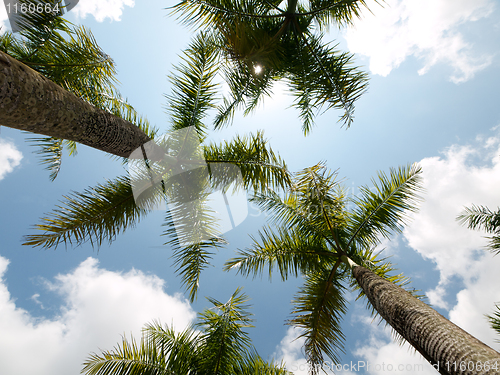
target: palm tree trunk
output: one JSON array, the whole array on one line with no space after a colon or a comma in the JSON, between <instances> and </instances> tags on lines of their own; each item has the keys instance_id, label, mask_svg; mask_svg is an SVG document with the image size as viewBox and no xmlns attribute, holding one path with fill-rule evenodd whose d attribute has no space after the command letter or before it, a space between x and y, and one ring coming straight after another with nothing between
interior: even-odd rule
<instances>
[{"instance_id":1,"label":"palm tree trunk","mask_svg":"<svg viewBox=\"0 0 500 375\"><path fill-rule=\"evenodd\" d=\"M429 306L398 286L385 280L364 267L352 264L353 275L375 309L387 323L419 352L442 374L500 374L500 354L472 336L445 318Z\"/></svg>"},{"instance_id":2,"label":"palm tree trunk","mask_svg":"<svg viewBox=\"0 0 500 375\"><path fill-rule=\"evenodd\" d=\"M57 85L37 72L4 53L0 52L0 125L58 138L72 140L86 145L118 156L127 157L136 149L151 140L140 128L125 120L93 106Z\"/></svg>"}]
</instances>

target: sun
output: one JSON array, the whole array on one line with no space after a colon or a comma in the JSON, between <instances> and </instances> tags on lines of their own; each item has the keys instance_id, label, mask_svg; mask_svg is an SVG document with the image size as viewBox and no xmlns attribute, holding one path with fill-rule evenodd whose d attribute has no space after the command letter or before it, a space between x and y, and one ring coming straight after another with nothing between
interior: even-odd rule
<instances>
[{"instance_id":1,"label":"sun","mask_svg":"<svg viewBox=\"0 0 500 375\"><path fill-rule=\"evenodd\" d=\"M255 75L256 74L260 74L263 70L263 69L260 65L256 65L254 68Z\"/></svg>"}]
</instances>

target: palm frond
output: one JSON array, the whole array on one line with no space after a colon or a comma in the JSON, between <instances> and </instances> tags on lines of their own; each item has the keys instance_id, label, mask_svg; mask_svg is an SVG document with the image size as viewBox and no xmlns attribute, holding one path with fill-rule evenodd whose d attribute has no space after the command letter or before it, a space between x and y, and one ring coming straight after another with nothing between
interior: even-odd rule
<instances>
[{"instance_id":1,"label":"palm frond","mask_svg":"<svg viewBox=\"0 0 500 375\"><path fill-rule=\"evenodd\" d=\"M33 152L40 156L39 164L46 165L46 168L50 173L49 177L51 181L54 181L61 169L63 150L65 147L68 151L69 155L75 156L77 153L77 143L73 141L60 139L52 137L45 136L43 137L35 137L25 139L34 146L39 148Z\"/></svg>"},{"instance_id":2,"label":"palm frond","mask_svg":"<svg viewBox=\"0 0 500 375\"><path fill-rule=\"evenodd\" d=\"M232 373L235 365L244 359L245 355L251 350L250 339L244 328L252 327L251 313L248 312L248 297L238 288L226 303L222 303L212 298L207 298L214 308L206 310L200 314L200 321L197 325L203 328L204 333L202 337L204 344L201 355L203 369L208 373L220 374Z\"/></svg>"},{"instance_id":3,"label":"palm frond","mask_svg":"<svg viewBox=\"0 0 500 375\"><path fill-rule=\"evenodd\" d=\"M130 179L121 177L85 190L83 193L77 193L64 197L65 201L42 220L42 224L35 225L35 229L44 233L25 236L24 245L47 248L56 248L61 244L73 244L80 245L88 241L94 246L99 247L105 242L111 242L119 234L129 228L134 227L149 210L140 207L147 207L146 203L136 205ZM158 204L154 201L158 197L154 194L147 195L151 205Z\"/></svg>"},{"instance_id":4,"label":"palm frond","mask_svg":"<svg viewBox=\"0 0 500 375\"><path fill-rule=\"evenodd\" d=\"M230 24L239 19L254 19L265 18L284 17L283 15L276 12L276 8L279 3L275 1L264 1L258 2L246 0L237 2L226 0L183 0L172 7L173 13L178 15L182 22L195 28L204 27L208 27L211 25Z\"/></svg>"},{"instance_id":5,"label":"palm frond","mask_svg":"<svg viewBox=\"0 0 500 375\"><path fill-rule=\"evenodd\" d=\"M500 334L500 305L495 305L496 311L494 311L493 315L486 315L487 318L491 326L497 333L498 334ZM500 339L495 340L500 343Z\"/></svg>"},{"instance_id":6,"label":"palm frond","mask_svg":"<svg viewBox=\"0 0 500 375\"><path fill-rule=\"evenodd\" d=\"M317 373L319 367L323 362L324 353L336 363L340 363L339 355L343 352L344 336L341 329L341 321L347 310L345 296L345 288L342 284L342 278L336 273L324 268L313 273L306 275L306 280L293 301L294 308L292 312L293 316L287 323L293 326L303 328L303 333L298 337L305 337L305 353L313 374Z\"/></svg>"},{"instance_id":7,"label":"palm frond","mask_svg":"<svg viewBox=\"0 0 500 375\"><path fill-rule=\"evenodd\" d=\"M369 9L367 7L366 1L362 0L309 0L309 9L303 14L313 16L321 30L328 30L328 26L332 23L341 26L352 25L354 20L361 17L361 12L363 8Z\"/></svg>"},{"instance_id":8,"label":"palm frond","mask_svg":"<svg viewBox=\"0 0 500 375\"><path fill-rule=\"evenodd\" d=\"M294 57L295 64L290 67L290 80L293 87L307 87L309 91L309 107L319 110L325 105L327 109L334 108L345 111L340 119L347 128L351 125L354 119L354 102L366 91L368 79L366 74L353 65L353 55L348 53L341 53L333 48L322 44L320 36L300 34L299 51L300 56ZM294 105L303 110L299 97L299 102Z\"/></svg>"},{"instance_id":9,"label":"palm frond","mask_svg":"<svg viewBox=\"0 0 500 375\"><path fill-rule=\"evenodd\" d=\"M169 245L174 251L173 256L176 272L181 278L183 286L189 291L189 297L192 302L196 298L202 271L208 267L215 251L227 242L219 235L221 234L220 223L216 214L210 206L207 193L195 192L193 199L188 201L170 194L167 214L164 225L166 228L162 234L170 239L164 245ZM175 192L183 190L181 185ZM183 184L187 187L191 184Z\"/></svg>"},{"instance_id":10,"label":"palm frond","mask_svg":"<svg viewBox=\"0 0 500 375\"><path fill-rule=\"evenodd\" d=\"M144 340L165 354L165 364L170 374L188 374L192 372L196 373L199 369L199 361L198 354L202 343L200 339L200 333L190 327L179 333L175 332L174 327L163 326L159 321L154 321L145 326L143 330Z\"/></svg>"},{"instance_id":11,"label":"palm frond","mask_svg":"<svg viewBox=\"0 0 500 375\"><path fill-rule=\"evenodd\" d=\"M251 327L251 315L248 311L248 297L238 288L227 303L222 303L212 298L208 298L213 307L198 314L198 323L180 332L175 332L174 327L162 326L158 320L146 325L139 343L132 338L128 340L124 337L120 345L109 351L102 351L102 355L92 354L86 359L82 373L89 375L156 375L189 374L225 374L248 375L266 374L275 375L289 375L284 366L272 362L265 362L257 353L251 344L246 328ZM201 332L195 328L202 328Z\"/></svg>"},{"instance_id":12,"label":"palm frond","mask_svg":"<svg viewBox=\"0 0 500 375\"><path fill-rule=\"evenodd\" d=\"M60 170L61 166L63 149L63 140L58 138L50 137L38 137L34 138L28 138L27 141L40 148L34 152L40 156L40 164L47 164L46 169L50 171L50 180L53 181L57 176Z\"/></svg>"},{"instance_id":13,"label":"palm frond","mask_svg":"<svg viewBox=\"0 0 500 375\"><path fill-rule=\"evenodd\" d=\"M101 355L95 354L90 355L84 363L81 373L89 375L172 375L167 366L165 355L162 351L150 342L146 341L143 336L138 344L132 337L128 342L124 337L120 346L116 346L112 351L104 351Z\"/></svg>"},{"instance_id":14,"label":"palm frond","mask_svg":"<svg viewBox=\"0 0 500 375\"><path fill-rule=\"evenodd\" d=\"M238 250L238 256L230 259L225 264L224 270L235 269L244 276L262 276L267 267L268 278L271 279L273 270L276 269L284 282L290 276L298 277L299 275L313 272L329 263L334 262L333 255L328 249L320 237L305 236L298 228L287 229L279 226L274 232L269 228L265 228L261 231L259 231L260 241L252 237L253 243L253 247L249 250Z\"/></svg>"},{"instance_id":15,"label":"palm frond","mask_svg":"<svg viewBox=\"0 0 500 375\"><path fill-rule=\"evenodd\" d=\"M242 108L244 109L244 115L250 114L257 106L262 101L263 97L272 95L273 75L273 70L266 66L264 71L258 74L253 73L256 65L264 66L257 55L248 58L243 64L239 62L231 64L229 68L224 69L224 76L229 88L229 96L223 98L223 104L217 107L217 113L214 120L214 128L218 129L232 124L233 117L236 110Z\"/></svg>"},{"instance_id":16,"label":"palm frond","mask_svg":"<svg viewBox=\"0 0 500 375\"><path fill-rule=\"evenodd\" d=\"M181 247L176 250L173 255L176 267L176 273L181 277L182 285L189 291L189 299L192 303L196 299L202 271L208 267L214 254L214 250L222 246L226 243L220 238L215 239Z\"/></svg>"},{"instance_id":17,"label":"palm frond","mask_svg":"<svg viewBox=\"0 0 500 375\"><path fill-rule=\"evenodd\" d=\"M172 130L176 130L193 126L195 127L200 137L204 136L206 132L206 127L202 121L206 114L207 110L214 107L213 103L216 93L216 85L213 81L216 71L218 54L214 43L213 36L209 33L200 33L193 41L184 54L182 63L175 68L176 74L169 77L173 87L173 93L167 97L168 101L167 109L172 119Z\"/></svg>"},{"instance_id":18,"label":"palm frond","mask_svg":"<svg viewBox=\"0 0 500 375\"><path fill-rule=\"evenodd\" d=\"M494 236L487 237L490 241L487 248L497 256L500 252L500 208L495 211L491 211L488 207L482 206L476 206L474 205L470 208L466 208L457 218L461 225L467 225L468 229L479 230L483 230L488 233L492 233Z\"/></svg>"},{"instance_id":19,"label":"palm frond","mask_svg":"<svg viewBox=\"0 0 500 375\"><path fill-rule=\"evenodd\" d=\"M354 242L358 243L360 248L369 248L379 243L381 237L389 238L391 232L400 233L404 224L409 220L408 212L417 212L417 204L421 199L418 193L422 191L421 167L416 164L391 170L389 176L382 172L378 173L378 180L372 179L374 192L367 187L360 188L361 196L353 198L354 208L348 220L350 239L347 248Z\"/></svg>"},{"instance_id":20,"label":"palm frond","mask_svg":"<svg viewBox=\"0 0 500 375\"><path fill-rule=\"evenodd\" d=\"M279 225L283 225L289 230L294 227L300 228L307 235L320 235L331 241L331 232L328 223L338 228L342 227L345 196L345 192L340 188L339 183L336 179L336 173L327 173L324 167L321 163L295 174L291 189L282 197L271 190L264 193L256 193L250 200L264 210L272 213L271 220Z\"/></svg>"},{"instance_id":21,"label":"palm frond","mask_svg":"<svg viewBox=\"0 0 500 375\"><path fill-rule=\"evenodd\" d=\"M280 9L280 1L263 1L257 2L248 0L235 2L228 0L184 0L172 7L173 13L178 15L186 24L207 29L214 33L217 47L225 57L221 66L224 72L224 80L228 84L230 93L219 107L214 124L215 128L230 124L237 109L244 108L244 115L253 111L265 95L270 95L273 83L280 79L286 79L296 99L294 106L299 109L303 124L303 130L306 135L312 128L314 117L324 106L325 110L332 108L340 109L344 112L340 119L346 127L350 126L354 117L354 103L367 89L367 75L353 65L353 55L340 52L323 43L323 34L315 35L311 29L317 24L322 31L331 23L346 25L359 16L362 8L366 7L365 0L343 0L334 2L329 0L315 0L298 3L294 1L288 2L286 9ZM263 67L262 73L254 75L254 68L257 64Z\"/></svg>"},{"instance_id":22,"label":"palm frond","mask_svg":"<svg viewBox=\"0 0 500 375\"><path fill-rule=\"evenodd\" d=\"M252 351L251 353L245 356L243 360L237 363L233 371L234 375L256 375L260 374L273 375L292 375L292 373L286 370L284 363L274 363L274 361L268 362L264 361L256 352Z\"/></svg>"},{"instance_id":23,"label":"palm frond","mask_svg":"<svg viewBox=\"0 0 500 375\"><path fill-rule=\"evenodd\" d=\"M229 164L236 165L241 173L243 180L244 188L251 189L256 192L271 189L285 189L291 184L291 178L284 161L268 146L268 142L264 137L262 131L254 135L252 134L243 137L237 136L230 141L224 141L219 144L212 143L204 147L204 157L208 165L211 178L213 179L212 186L218 186L217 174L212 171L211 167L220 164ZM220 181L220 183L225 183L225 181Z\"/></svg>"}]
</instances>

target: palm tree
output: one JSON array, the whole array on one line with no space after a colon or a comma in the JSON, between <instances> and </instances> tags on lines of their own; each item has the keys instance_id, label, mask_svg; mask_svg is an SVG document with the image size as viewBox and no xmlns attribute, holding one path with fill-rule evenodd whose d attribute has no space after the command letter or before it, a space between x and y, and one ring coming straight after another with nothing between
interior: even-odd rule
<instances>
[{"instance_id":1,"label":"palm tree","mask_svg":"<svg viewBox=\"0 0 500 375\"><path fill-rule=\"evenodd\" d=\"M76 142L123 157L128 157L132 151L151 140L155 132L149 125L120 95L116 89L116 69L113 60L101 50L91 32L83 27L76 27L62 18L62 6L58 13L44 12L28 12L20 14L23 30L15 34L7 32L0 36L0 124L6 126L47 136L33 140L42 147L40 153L52 173L51 178L55 178L59 170L63 145L67 146L72 154L76 152ZM26 4L54 6L52 0L21 0Z\"/></svg>"},{"instance_id":2,"label":"palm tree","mask_svg":"<svg viewBox=\"0 0 500 375\"><path fill-rule=\"evenodd\" d=\"M147 325L144 330L139 344L132 338L129 342L125 337L119 346L110 351L103 351L101 355L93 354L85 362L81 374L92 375L125 375L168 374L185 375L189 374L246 375L262 374L275 375L287 375L291 374L281 365L266 362L260 357L252 346L245 328L251 327L251 314L246 311L248 298L238 289L225 304L211 298L207 299L213 304L213 308L207 309L199 315L199 321L195 326L191 327L180 333L176 333L173 327L163 326L157 322Z\"/></svg>"},{"instance_id":3,"label":"palm tree","mask_svg":"<svg viewBox=\"0 0 500 375\"><path fill-rule=\"evenodd\" d=\"M221 107L215 121L215 128L225 125L230 122L237 107L245 107L245 115L255 108L264 95L271 95L273 81L285 80L296 99L294 105L299 110L303 125L302 130L307 134L311 128L315 114L324 106L328 109L335 107L344 111L341 120L348 128L353 120L354 103L367 88L367 76L352 65L353 55L340 52L323 42L323 34L332 23L339 26L350 24L354 18L359 17L361 9L366 6L365 0L312 0L301 2L294 0L287 0L281 8L283 1L269 0L262 1L250 0L237 1L227 0L183 0L171 8L186 24L214 31L216 35L216 42L223 55L222 66L226 81L230 89L230 94Z\"/></svg>"},{"instance_id":4,"label":"palm tree","mask_svg":"<svg viewBox=\"0 0 500 375\"><path fill-rule=\"evenodd\" d=\"M171 203L166 213L164 234L169 238L167 244L173 248L175 262L192 301L196 296L201 272L209 265L215 249L226 244L213 220L213 212L207 202L209 191L222 190L225 194L228 186L255 192L262 192L268 189L283 189L290 184L290 177L284 162L269 146L261 133L218 143L204 142L207 128L203 121L213 104L216 93L216 86L213 82L217 65L216 52L209 35L201 33L191 44L172 78L174 92L169 98L168 110L171 115L174 136L163 140L158 137L156 145L166 157L160 162L148 159L131 161L138 173L113 180L70 196L36 227L42 233L27 236L24 244L46 248L55 247L61 244L79 245L88 241L94 246L99 247L105 242L111 243L120 233L136 225L162 201L166 199ZM134 196L134 186L140 186L144 181L144 189L139 196ZM196 164L194 170L186 166L190 163Z\"/></svg>"},{"instance_id":5,"label":"palm tree","mask_svg":"<svg viewBox=\"0 0 500 375\"><path fill-rule=\"evenodd\" d=\"M269 227L260 232L260 239L254 239L253 248L240 251L238 256L226 262L226 270L236 268L242 275L262 275L266 269L270 278L275 268L284 281L290 276L304 275L305 281L294 301L294 309L289 324L303 329L302 336L306 338L305 353L314 373L321 364L325 354L338 363L344 340L340 323L347 307L345 295L350 286L358 290L358 297L367 296L372 312L378 313L394 330L400 338L406 340L443 374L497 374L496 361L500 361L500 354L463 331L402 287L409 281L401 275L390 276L392 265L373 252L382 238L390 238L391 233L400 232L410 213L415 211L421 188L420 168L415 165L392 170L389 175L379 172L378 181L373 180L374 188L362 187L360 197L349 198L336 179L336 174L327 172L324 166L320 164L296 174L290 191L282 197L274 193L257 194L254 200L262 208L273 213L273 230ZM471 360L476 369L488 362L489 369L482 371L463 372L463 362L467 365Z\"/></svg>"}]
</instances>

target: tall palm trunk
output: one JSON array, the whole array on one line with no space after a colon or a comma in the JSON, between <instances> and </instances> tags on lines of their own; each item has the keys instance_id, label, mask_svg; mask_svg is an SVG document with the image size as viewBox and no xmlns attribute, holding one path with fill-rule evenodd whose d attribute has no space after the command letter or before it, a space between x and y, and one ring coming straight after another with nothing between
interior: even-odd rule
<instances>
[{"instance_id":1,"label":"tall palm trunk","mask_svg":"<svg viewBox=\"0 0 500 375\"><path fill-rule=\"evenodd\" d=\"M139 128L125 120L93 106L57 85L37 72L4 53L0 52L0 125L54 137L75 141L118 156L128 157L133 151L151 139Z\"/></svg>"},{"instance_id":2,"label":"tall palm trunk","mask_svg":"<svg viewBox=\"0 0 500 375\"><path fill-rule=\"evenodd\" d=\"M429 306L398 286L385 280L366 268L354 264L352 268L353 275L375 309L382 317L388 323L417 350L442 374L500 374L500 354L472 336L445 318Z\"/></svg>"}]
</instances>

